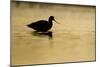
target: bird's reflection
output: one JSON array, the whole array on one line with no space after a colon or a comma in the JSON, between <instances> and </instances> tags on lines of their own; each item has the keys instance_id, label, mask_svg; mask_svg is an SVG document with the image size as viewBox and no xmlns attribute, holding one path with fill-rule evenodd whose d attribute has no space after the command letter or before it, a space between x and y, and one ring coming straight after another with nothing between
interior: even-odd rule
<instances>
[{"instance_id":1,"label":"bird's reflection","mask_svg":"<svg viewBox=\"0 0 100 67\"><path fill-rule=\"evenodd\" d=\"M44 32L40 32L34 31L33 30L32 35L37 36L48 36L50 40L51 38L52 40L53 34L52 36L52 31Z\"/></svg>"},{"instance_id":2,"label":"bird's reflection","mask_svg":"<svg viewBox=\"0 0 100 67\"><path fill-rule=\"evenodd\" d=\"M50 49L51 48L53 48L54 47L53 42L53 38L52 40L53 36L53 32L51 31L45 32L41 32L33 31L32 34L34 36L44 37L47 36L49 40Z\"/></svg>"}]
</instances>

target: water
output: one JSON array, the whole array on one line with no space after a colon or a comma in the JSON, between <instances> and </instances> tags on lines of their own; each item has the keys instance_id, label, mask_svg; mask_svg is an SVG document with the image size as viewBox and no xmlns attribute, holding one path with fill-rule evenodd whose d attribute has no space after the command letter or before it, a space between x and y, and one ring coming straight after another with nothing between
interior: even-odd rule
<instances>
[{"instance_id":1,"label":"water","mask_svg":"<svg viewBox=\"0 0 100 67\"><path fill-rule=\"evenodd\" d=\"M67 5L59 5L41 4L32 4L30 8L29 3L21 3L20 6L16 6L16 5L14 2L12 5L12 65L19 65L32 64L36 64L55 63L67 62L86 61L91 61L95 60L95 7L73 6ZM52 23L54 24L52 28L49 32L48 34L44 34L33 32L35 31L31 29L26 26L26 25L41 19L44 20L48 20L48 17L52 15L53 15L58 22L62 24Z\"/></svg>"}]
</instances>

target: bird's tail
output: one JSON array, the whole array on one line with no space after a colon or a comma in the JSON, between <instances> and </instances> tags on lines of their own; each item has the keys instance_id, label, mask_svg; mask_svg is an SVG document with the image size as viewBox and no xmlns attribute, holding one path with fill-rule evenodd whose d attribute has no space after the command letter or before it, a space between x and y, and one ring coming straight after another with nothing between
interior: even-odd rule
<instances>
[{"instance_id":1,"label":"bird's tail","mask_svg":"<svg viewBox=\"0 0 100 67\"><path fill-rule=\"evenodd\" d=\"M25 26L30 27L32 26L29 24Z\"/></svg>"}]
</instances>

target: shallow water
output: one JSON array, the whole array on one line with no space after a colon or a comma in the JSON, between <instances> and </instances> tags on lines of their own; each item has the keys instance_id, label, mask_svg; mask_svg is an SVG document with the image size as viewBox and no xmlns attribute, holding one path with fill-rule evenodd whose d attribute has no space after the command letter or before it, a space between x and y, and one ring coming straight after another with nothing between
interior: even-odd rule
<instances>
[{"instance_id":1,"label":"shallow water","mask_svg":"<svg viewBox=\"0 0 100 67\"><path fill-rule=\"evenodd\" d=\"M32 64L36 64L55 63L69 62L84 61L91 61L95 60L95 7L73 6L69 5L59 5L41 4L35 4L33 3L30 7L28 3L21 3L20 6L19 6L14 3L12 5L12 65L19 65ZM41 19L44 20L48 20L48 17L52 15L53 15L58 22L62 24L56 24L54 21L53 25L54 24L49 34L42 34L34 32L35 31L31 29L26 26L26 25Z\"/></svg>"}]
</instances>

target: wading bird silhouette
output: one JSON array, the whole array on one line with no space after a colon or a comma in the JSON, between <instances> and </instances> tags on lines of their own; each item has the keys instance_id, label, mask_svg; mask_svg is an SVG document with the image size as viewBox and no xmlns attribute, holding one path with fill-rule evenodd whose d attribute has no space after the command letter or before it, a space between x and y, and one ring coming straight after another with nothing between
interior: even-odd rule
<instances>
[{"instance_id":1,"label":"wading bird silhouette","mask_svg":"<svg viewBox=\"0 0 100 67\"><path fill-rule=\"evenodd\" d=\"M30 24L27 25L28 27L33 29L37 31L38 32L46 32L50 29L51 29L53 25L53 21L57 22L58 23L54 18L54 16L50 16L48 19L48 21L46 20L39 20Z\"/></svg>"}]
</instances>

